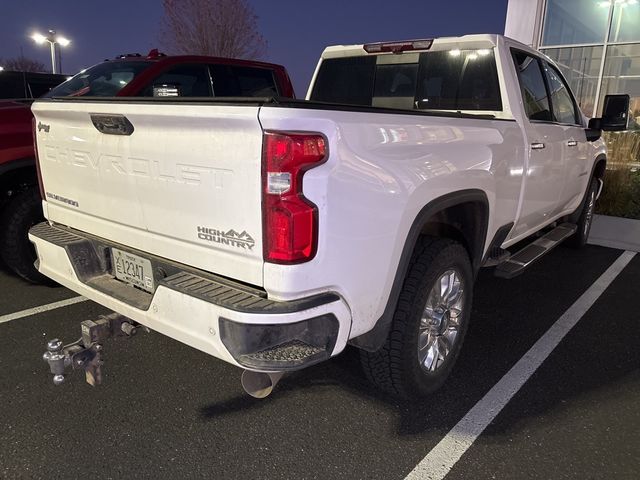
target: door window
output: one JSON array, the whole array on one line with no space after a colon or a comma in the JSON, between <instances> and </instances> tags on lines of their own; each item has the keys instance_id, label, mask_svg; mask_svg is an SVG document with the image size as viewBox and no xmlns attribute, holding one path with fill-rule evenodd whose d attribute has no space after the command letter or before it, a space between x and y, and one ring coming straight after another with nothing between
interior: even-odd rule
<instances>
[{"instance_id":1,"label":"door window","mask_svg":"<svg viewBox=\"0 0 640 480\"><path fill-rule=\"evenodd\" d=\"M526 113L529 119L535 121L552 121L552 117L548 95L542 71L538 60L534 57L519 51L513 51L513 56L519 80L524 105Z\"/></svg>"},{"instance_id":2,"label":"door window","mask_svg":"<svg viewBox=\"0 0 640 480\"><path fill-rule=\"evenodd\" d=\"M549 87L552 108L555 121L564 124L576 124L580 123L578 114L572 97L569 88L555 68L550 65L545 63L545 71Z\"/></svg>"}]
</instances>

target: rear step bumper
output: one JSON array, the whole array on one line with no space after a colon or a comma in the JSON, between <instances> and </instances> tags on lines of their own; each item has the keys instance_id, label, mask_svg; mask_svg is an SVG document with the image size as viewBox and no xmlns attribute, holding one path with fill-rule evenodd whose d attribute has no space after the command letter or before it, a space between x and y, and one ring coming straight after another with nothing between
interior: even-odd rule
<instances>
[{"instance_id":1,"label":"rear step bumper","mask_svg":"<svg viewBox=\"0 0 640 480\"><path fill-rule=\"evenodd\" d=\"M38 268L40 272L76 292L147 327L235 365L257 371L286 371L300 369L327 359L343 350L347 343L351 322L350 310L342 298L331 292L291 301L282 302L269 299L263 290L200 271L75 230L45 222L33 227L28 235L38 251ZM155 289L150 293L117 280L112 272L111 251L113 247L149 260L152 266Z\"/></svg>"}]
</instances>

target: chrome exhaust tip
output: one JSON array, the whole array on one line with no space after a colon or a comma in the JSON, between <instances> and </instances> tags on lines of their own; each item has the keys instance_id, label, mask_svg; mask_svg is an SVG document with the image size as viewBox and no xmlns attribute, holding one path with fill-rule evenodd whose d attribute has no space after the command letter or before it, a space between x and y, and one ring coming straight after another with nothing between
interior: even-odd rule
<instances>
[{"instance_id":1,"label":"chrome exhaust tip","mask_svg":"<svg viewBox=\"0 0 640 480\"><path fill-rule=\"evenodd\" d=\"M241 384L246 393L255 398L261 399L269 396L283 375L283 372L279 372L267 373L244 370L241 377Z\"/></svg>"}]
</instances>

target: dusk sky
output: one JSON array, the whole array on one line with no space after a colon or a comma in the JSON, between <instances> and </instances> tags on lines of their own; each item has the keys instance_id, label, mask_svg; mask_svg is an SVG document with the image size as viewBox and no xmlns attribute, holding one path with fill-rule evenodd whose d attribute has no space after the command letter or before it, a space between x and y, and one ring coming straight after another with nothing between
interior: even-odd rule
<instances>
[{"instance_id":1,"label":"dusk sky","mask_svg":"<svg viewBox=\"0 0 640 480\"><path fill-rule=\"evenodd\" d=\"M250 0L259 18L259 27L269 46L265 60L285 65L290 73L298 96L303 97L320 54L326 45L360 43L476 33L503 33L508 0L398 0L392 1L370 0L322 0L318 1L292 0ZM0 21L0 58L19 56L21 46L26 57L41 61L50 68L49 47L35 45L28 35L37 30L44 33L51 28L71 39L73 43L63 50L63 69L65 73L75 73L81 69L122 53L135 52L145 53L158 45L160 20L162 15L162 0L138 0L101 2L73 0L58 1L46 0L5 0Z\"/></svg>"}]
</instances>

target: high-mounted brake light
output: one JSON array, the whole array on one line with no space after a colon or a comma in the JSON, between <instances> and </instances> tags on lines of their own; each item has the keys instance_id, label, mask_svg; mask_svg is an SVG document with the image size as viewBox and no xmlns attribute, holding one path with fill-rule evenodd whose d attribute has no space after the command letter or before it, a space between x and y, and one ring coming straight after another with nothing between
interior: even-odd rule
<instances>
[{"instance_id":1,"label":"high-mounted brake light","mask_svg":"<svg viewBox=\"0 0 640 480\"><path fill-rule=\"evenodd\" d=\"M264 260L273 263L288 264L301 263L312 259L317 251L318 228L318 207L303 196L303 176L305 172L325 162L327 158L327 147L324 135L313 133L266 132L264 136L263 157L263 196Z\"/></svg>"},{"instance_id":2,"label":"high-mounted brake light","mask_svg":"<svg viewBox=\"0 0 640 480\"><path fill-rule=\"evenodd\" d=\"M397 42L386 42L365 44L363 47L367 53L384 53L388 52L395 53L401 53L407 51L422 50L426 50L430 49L433 43L433 39L423 39L421 40L413 40Z\"/></svg>"},{"instance_id":3,"label":"high-mounted brake light","mask_svg":"<svg viewBox=\"0 0 640 480\"><path fill-rule=\"evenodd\" d=\"M33 145L35 157L36 170L40 194L42 199L46 199L44 187L42 177L39 156L38 154L36 122L35 117L32 117L32 131Z\"/></svg>"}]
</instances>

